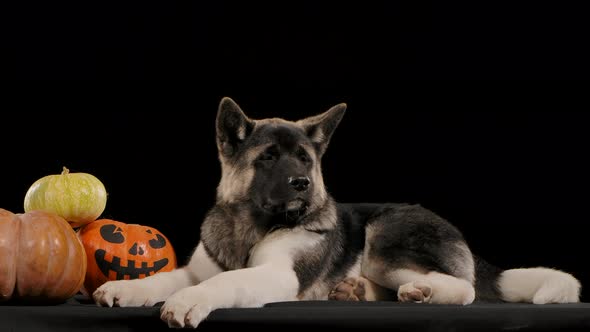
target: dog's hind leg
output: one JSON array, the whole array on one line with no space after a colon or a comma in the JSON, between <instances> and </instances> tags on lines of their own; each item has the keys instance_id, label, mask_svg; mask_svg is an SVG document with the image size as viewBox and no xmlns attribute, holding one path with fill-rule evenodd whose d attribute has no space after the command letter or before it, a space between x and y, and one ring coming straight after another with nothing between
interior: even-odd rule
<instances>
[{"instance_id":1,"label":"dog's hind leg","mask_svg":"<svg viewBox=\"0 0 590 332\"><path fill-rule=\"evenodd\" d=\"M399 269L386 272L384 271L372 276L377 282L372 281L364 277L349 277L336 285L329 295L329 300L350 301L391 301L396 299L402 302L453 304L469 304L473 302L475 295L474 287L466 280L449 275L433 271L426 273L419 272L409 269Z\"/></svg>"},{"instance_id":2,"label":"dog's hind leg","mask_svg":"<svg viewBox=\"0 0 590 332\"><path fill-rule=\"evenodd\" d=\"M475 298L475 290L472 284L466 280L446 274L433 271L425 273L418 272L410 269L397 269L383 274L377 277L380 283L392 289L397 289L397 297L400 302L433 303L440 304L459 304L464 305L472 303Z\"/></svg>"},{"instance_id":3,"label":"dog's hind leg","mask_svg":"<svg viewBox=\"0 0 590 332\"><path fill-rule=\"evenodd\" d=\"M475 298L474 279L474 262L473 257L460 232L442 218L419 206L405 206L386 209L372 218L366 228L365 248L361 268L362 275L379 285L396 292L398 300L404 302L422 302L463 305L472 303Z\"/></svg>"}]
</instances>

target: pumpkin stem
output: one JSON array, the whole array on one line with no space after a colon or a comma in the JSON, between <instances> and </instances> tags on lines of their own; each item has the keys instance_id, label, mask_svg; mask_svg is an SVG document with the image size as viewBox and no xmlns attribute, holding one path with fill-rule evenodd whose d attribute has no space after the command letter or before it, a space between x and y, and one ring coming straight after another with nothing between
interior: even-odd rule
<instances>
[{"instance_id":1,"label":"pumpkin stem","mask_svg":"<svg viewBox=\"0 0 590 332\"><path fill-rule=\"evenodd\" d=\"M64 166L63 167L61 175L62 173L62 175L67 174L69 174L69 169Z\"/></svg>"}]
</instances>

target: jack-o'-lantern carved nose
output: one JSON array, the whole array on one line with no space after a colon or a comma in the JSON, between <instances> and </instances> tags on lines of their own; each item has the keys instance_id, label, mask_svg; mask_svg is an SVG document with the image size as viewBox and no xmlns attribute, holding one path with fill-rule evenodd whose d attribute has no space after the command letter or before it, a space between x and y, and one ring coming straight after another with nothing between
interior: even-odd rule
<instances>
[{"instance_id":1,"label":"jack-o'-lantern carved nose","mask_svg":"<svg viewBox=\"0 0 590 332\"><path fill-rule=\"evenodd\" d=\"M129 254L134 255L143 255L144 253L144 251L142 247L137 245L137 241L136 244L135 242L131 248L130 247Z\"/></svg>"}]
</instances>

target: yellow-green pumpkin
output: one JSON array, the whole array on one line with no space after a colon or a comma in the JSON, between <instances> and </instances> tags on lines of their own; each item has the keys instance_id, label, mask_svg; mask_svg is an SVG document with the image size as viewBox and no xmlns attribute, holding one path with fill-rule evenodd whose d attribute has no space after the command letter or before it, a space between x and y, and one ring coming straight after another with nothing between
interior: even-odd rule
<instances>
[{"instance_id":1,"label":"yellow-green pumpkin","mask_svg":"<svg viewBox=\"0 0 590 332\"><path fill-rule=\"evenodd\" d=\"M41 210L51 212L60 216L69 222L72 227L79 227L95 220L102 214L106 206L107 197L107 193L104 185L98 178L91 174L79 172L71 173L65 166L62 173L58 175L48 175L39 179L32 184L25 195L24 206L25 212L36 210Z\"/></svg>"}]
</instances>

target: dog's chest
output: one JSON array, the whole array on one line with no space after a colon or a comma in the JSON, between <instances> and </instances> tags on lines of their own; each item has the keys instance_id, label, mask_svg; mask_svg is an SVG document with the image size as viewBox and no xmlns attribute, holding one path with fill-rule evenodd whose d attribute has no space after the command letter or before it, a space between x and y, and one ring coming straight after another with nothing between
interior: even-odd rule
<instances>
[{"instance_id":1,"label":"dog's chest","mask_svg":"<svg viewBox=\"0 0 590 332\"><path fill-rule=\"evenodd\" d=\"M254 224L245 222L240 223L228 218L224 215L211 215L205 222L201 228L201 239L205 244L209 254L223 270L234 270L246 267L252 247L263 238L263 234L257 229Z\"/></svg>"}]
</instances>

